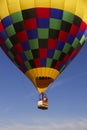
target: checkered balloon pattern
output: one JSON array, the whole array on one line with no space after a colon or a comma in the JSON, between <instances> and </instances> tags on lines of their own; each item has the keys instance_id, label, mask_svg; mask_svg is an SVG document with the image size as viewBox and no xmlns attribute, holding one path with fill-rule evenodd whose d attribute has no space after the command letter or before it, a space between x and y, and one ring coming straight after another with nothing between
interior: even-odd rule
<instances>
[{"instance_id":1,"label":"checkered balloon pattern","mask_svg":"<svg viewBox=\"0 0 87 130\"><path fill-rule=\"evenodd\" d=\"M25 73L32 68L45 67L53 68L61 72L62 72L77 54L80 50L83 45L84 45L86 37L87 37L87 26L85 22L79 17L67 11L51 8L30 8L32 9L28 9L11 14L8 16L2 19L0 23L0 45L1 47L11 60Z\"/></svg>"}]
</instances>

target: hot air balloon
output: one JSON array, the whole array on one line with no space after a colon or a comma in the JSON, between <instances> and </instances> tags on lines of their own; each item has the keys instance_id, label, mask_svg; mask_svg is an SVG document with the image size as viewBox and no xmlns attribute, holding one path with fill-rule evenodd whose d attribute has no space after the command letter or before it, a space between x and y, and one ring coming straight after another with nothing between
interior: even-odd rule
<instances>
[{"instance_id":1,"label":"hot air balloon","mask_svg":"<svg viewBox=\"0 0 87 130\"><path fill-rule=\"evenodd\" d=\"M45 90L48 88L49 84L53 82L67 66L73 59L78 53L84 44L86 40L87 36L87 0L32 0L0 0L0 45L2 49L5 53L20 70L32 81L37 90L40 94L40 97L38 103L38 108L43 109L48 109L48 100L46 95L45 94Z\"/></svg>"}]
</instances>

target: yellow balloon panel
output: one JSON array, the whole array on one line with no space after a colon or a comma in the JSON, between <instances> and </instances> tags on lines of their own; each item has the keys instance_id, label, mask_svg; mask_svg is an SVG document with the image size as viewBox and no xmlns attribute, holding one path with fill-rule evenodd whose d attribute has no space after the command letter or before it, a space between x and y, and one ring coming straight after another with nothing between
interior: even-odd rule
<instances>
[{"instance_id":1,"label":"yellow balloon panel","mask_svg":"<svg viewBox=\"0 0 87 130\"><path fill-rule=\"evenodd\" d=\"M7 0L8 9L10 14L11 14L15 12L17 12L21 10L20 5L20 0Z\"/></svg>"},{"instance_id":2,"label":"yellow balloon panel","mask_svg":"<svg viewBox=\"0 0 87 130\"><path fill-rule=\"evenodd\" d=\"M51 7L53 8L64 9L65 0L51 0Z\"/></svg>"},{"instance_id":3,"label":"yellow balloon panel","mask_svg":"<svg viewBox=\"0 0 87 130\"><path fill-rule=\"evenodd\" d=\"M84 11L83 20L84 21L87 23L87 0L83 0L83 4L84 4L82 8L81 10L81 12L83 8Z\"/></svg>"},{"instance_id":4,"label":"yellow balloon panel","mask_svg":"<svg viewBox=\"0 0 87 130\"><path fill-rule=\"evenodd\" d=\"M65 10L70 12L75 13L77 5L77 0L65 0L64 9Z\"/></svg>"},{"instance_id":5,"label":"yellow balloon panel","mask_svg":"<svg viewBox=\"0 0 87 130\"><path fill-rule=\"evenodd\" d=\"M39 93L44 92L48 87L48 85L56 79L60 73L58 70L51 68L46 67L42 67L40 68L35 68L30 70L26 72L26 76L32 81ZM48 79L40 80L37 79L40 77L50 77Z\"/></svg>"},{"instance_id":6,"label":"yellow balloon panel","mask_svg":"<svg viewBox=\"0 0 87 130\"><path fill-rule=\"evenodd\" d=\"M32 8L36 7L35 6L35 0L20 0L20 5L22 10Z\"/></svg>"},{"instance_id":7,"label":"yellow balloon panel","mask_svg":"<svg viewBox=\"0 0 87 130\"><path fill-rule=\"evenodd\" d=\"M48 7L46 8L51 7L51 0L35 0L35 6L38 7Z\"/></svg>"},{"instance_id":8,"label":"yellow balloon panel","mask_svg":"<svg viewBox=\"0 0 87 130\"><path fill-rule=\"evenodd\" d=\"M51 68L45 67L47 68L43 67L40 67L42 68L35 68L30 70L26 72L26 74L29 78L30 75L33 75L30 77L35 78L40 76L44 76L51 77L52 79L56 79L56 78L59 74L60 72L58 70Z\"/></svg>"},{"instance_id":9,"label":"yellow balloon panel","mask_svg":"<svg viewBox=\"0 0 87 130\"><path fill-rule=\"evenodd\" d=\"M8 7L7 0L0 0L0 18L2 19L7 16L9 15Z\"/></svg>"},{"instance_id":10,"label":"yellow balloon panel","mask_svg":"<svg viewBox=\"0 0 87 130\"><path fill-rule=\"evenodd\" d=\"M85 4L84 6L84 0L83 1L81 0L77 0L77 4L75 13L76 15L81 17L82 19L83 17L85 12L84 8Z\"/></svg>"}]
</instances>

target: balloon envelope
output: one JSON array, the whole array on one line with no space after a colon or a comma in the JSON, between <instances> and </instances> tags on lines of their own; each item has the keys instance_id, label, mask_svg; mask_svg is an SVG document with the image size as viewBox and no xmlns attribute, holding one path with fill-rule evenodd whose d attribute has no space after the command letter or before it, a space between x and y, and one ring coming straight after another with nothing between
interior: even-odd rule
<instances>
[{"instance_id":1,"label":"balloon envelope","mask_svg":"<svg viewBox=\"0 0 87 130\"><path fill-rule=\"evenodd\" d=\"M70 0L32 0L1 0L0 3L0 20L1 18L0 25L0 45L3 50L6 54L12 61L13 63L17 65L20 70L32 81L37 89L40 93L44 92L48 87L48 85L56 79L58 75L62 72L78 53L82 47L85 42L87 35L87 7L86 9L87 1L85 0L74 0L76 1Z\"/></svg>"}]
</instances>

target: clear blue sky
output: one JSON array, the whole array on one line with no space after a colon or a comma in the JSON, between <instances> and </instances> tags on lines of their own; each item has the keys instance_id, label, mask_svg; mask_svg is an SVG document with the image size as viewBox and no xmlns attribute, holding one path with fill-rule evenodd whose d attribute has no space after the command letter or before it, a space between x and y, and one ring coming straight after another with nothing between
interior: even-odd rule
<instances>
[{"instance_id":1,"label":"clear blue sky","mask_svg":"<svg viewBox=\"0 0 87 130\"><path fill-rule=\"evenodd\" d=\"M47 91L48 96L49 100L49 109L46 111L38 110L37 107L38 94L32 83L25 77L23 73L18 70L4 54L0 48L0 130L87 130L87 42L79 54L73 61L64 71L56 80L55 82L50 85Z\"/></svg>"}]
</instances>

